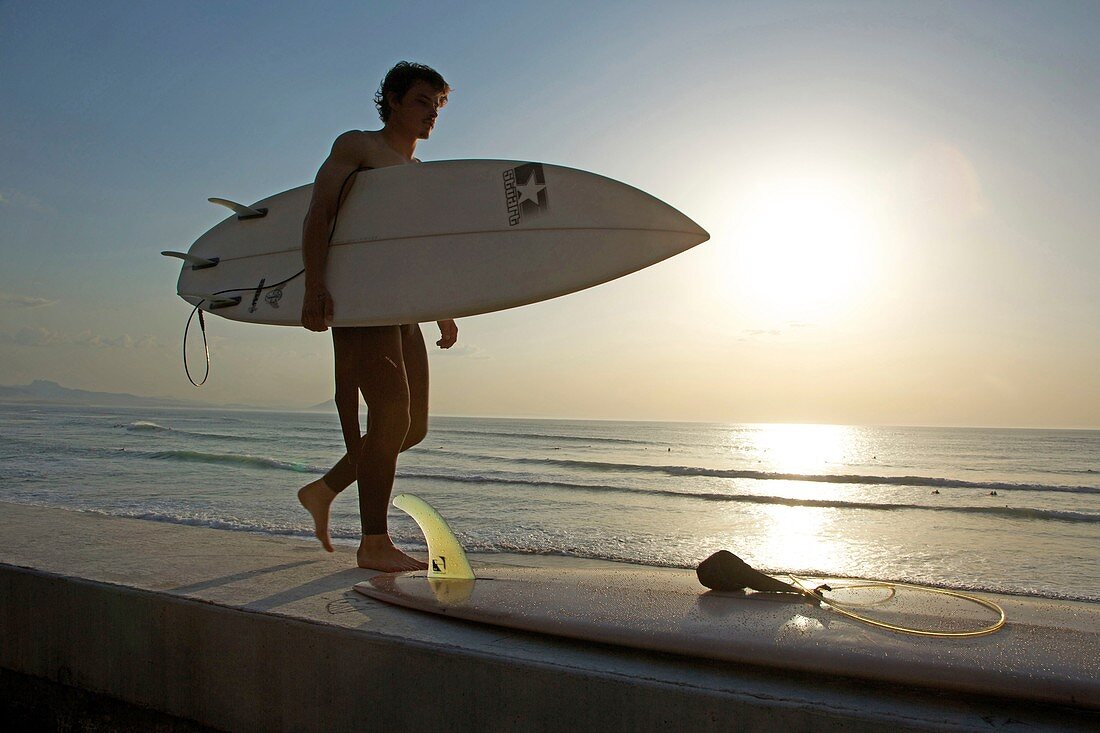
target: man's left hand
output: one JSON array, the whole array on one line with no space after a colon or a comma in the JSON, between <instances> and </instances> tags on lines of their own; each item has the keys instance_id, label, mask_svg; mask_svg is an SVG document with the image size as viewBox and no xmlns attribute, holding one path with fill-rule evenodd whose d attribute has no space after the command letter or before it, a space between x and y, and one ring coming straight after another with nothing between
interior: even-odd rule
<instances>
[{"instance_id":1,"label":"man's left hand","mask_svg":"<svg viewBox=\"0 0 1100 733\"><path fill-rule=\"evenodd\" d=\"M441 349L448 349L456 343L458 336L458 328L455 320L436 321L441 333L441 338L436 343Z\"/></svg>"}]
</instances>

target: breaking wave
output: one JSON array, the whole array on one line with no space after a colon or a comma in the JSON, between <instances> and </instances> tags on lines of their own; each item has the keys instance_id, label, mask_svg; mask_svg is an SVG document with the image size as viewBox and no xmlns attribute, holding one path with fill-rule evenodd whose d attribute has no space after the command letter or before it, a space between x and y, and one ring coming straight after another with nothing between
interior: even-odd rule
<instances>
[{"instance_id":1,"label":"breaking wave","mask_svg":"<svg viewBox=\"0 0 1100 733\"><path fill-rule=\"evenodd\" d=\"M531 465L547 465L595 471L658 474L680 477L709 477L760 480L776 480L841 484L913 486L918 487L996 490L1057 492L1100 495L1100 487L1088 486L1075 486L987 481L972 481L963 479L919 476L898 476L851 474L802 474L739 469L719 469L690 466L633 464L563 459L516 457L493 457L507 462Z\"/></svg>"},{"instance_id":2,"label":"breaking wave","mask_svg":"<svg viewBox=\"0 0 1100 733\"><path fill-rule=\"evenodd\" d=\"M301 473L313 473L324 474L329 468L295 462L283 461L267 457L242 455L220 454L179 450L146 453L144 457L156 460L162 460L238 466L250 468L285 470Z\"/></svg>"},{"instance_id":3,"label":"breaking wave","mask_svg":"<svg viewBox=\"0 0 1100 733\"><path fill-rule=\"evenodd\" d=\"M651 496L655 495L704 501L862 510L886 511L909 510L952 512L1001 516L1020 519L1049 520L1089 523L1100 523L1100 514L1059 510L1049 510L1025 507L995 506L959 506L905 503L883 503L820 499L805 499L776 496L706 492L690 492L660 489L636 489L628 487L534 480L492 476L398 472L402 478L414 478L463 483L489 483L604 493L610 492Z\"/></svg>"}]
</instances>

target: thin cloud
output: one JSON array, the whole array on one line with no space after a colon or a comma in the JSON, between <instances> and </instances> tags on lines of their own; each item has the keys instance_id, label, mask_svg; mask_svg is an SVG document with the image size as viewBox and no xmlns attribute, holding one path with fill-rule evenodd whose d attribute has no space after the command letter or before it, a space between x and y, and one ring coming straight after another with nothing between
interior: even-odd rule
<instances>
[{"instance_id":1,"label":"thin cloud","mask_svg":"<svg viewBox=\"0 0 1100 733\"><path fill-rule=\"evenodd\" d=\"M739 341L761 340L778 338L798 330L815 328L816 324L812 322L791 320L781 326L769 328L755 328L742 330Z\"/></svg>"},{"instance_id":2,"label":"thin cloud","mask_svg":"<svg viewBox=\"0 0 1100 733\"><path fill-rule=\"evenodd\" d=\"M133 349L155 348L161 346L155 337L146 335L135 338L126 333L113 338L85 332L71 339L73 344L95 348L110 348Z\"/></svg>"},{"instance_id":3,"label":"thin cloud","mask_svg":"<svg viewBox=\"0 0 1100 733\"><path fill-rule=\"evenodd\" d=\"M49 346L61 342L59 333L43 328L23 327L14 333L0 332L0 342L31 347Z\"/></svg>"},{"instance_id":4,"label":"thin cloud","mask_svg":"<svg viewBox=\"0 0 1100 733\"><path fill-rule=\"evenodd\" d=\"M811 321L790 320L780 324L767 328L758 328L742 329L742 335L749 337L775 337L794 330L812 328L818 325Z\"/></svg>"},{"instance_id":5,"label":"thin cloud","mask_svg":"<svg viewBox=\"0 0 1100 733\"><path fill-rule=\"evenodd\" d=\"M156 348L163 346L155 337L147 335L136 337L127 334L111 337L84 332L74 336L40 327L23 327L14 332L0 332L0 343L29 347L46 347L60 345L65 345L92 348L111 348L129 350Z\"/></svg>"},{"instance_id":6,"label":"thin cloud","mask_svg":"<svg viewBox=\"0 0 1100 733\"><path fill-rule=\"evenodd\" d=\"M0 307L21 308L34 308L43 307L55 304L56 300L10 293L6 293L0 292Z\"/></svg>"},{"instance_id":7,"label":"thin cloud","mask_svg":"<svg viewBox=\"0 0 1100 733\"><path fill-rule=\"evenodd\" d=\"M38 199L13 189L0 190L0 206L8 207L21 208L41 213L53 213L52 209L44 204Z\"/></svg>"}]
</instances>

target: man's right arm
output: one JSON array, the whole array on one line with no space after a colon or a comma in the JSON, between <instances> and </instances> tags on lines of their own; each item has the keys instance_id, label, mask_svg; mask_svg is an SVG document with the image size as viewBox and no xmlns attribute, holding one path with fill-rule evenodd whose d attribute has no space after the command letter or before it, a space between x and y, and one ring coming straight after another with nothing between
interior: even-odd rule
<instances>
[{"instance_id":1,"label":"man's right arm","mask_svg":"<svg viewBox=\"0 0 1100 733\"><path fill-rule=\"evenodd\" d=\"M333 317L333 301L326 287L325 274L330 234L340 203L341 189L350 176L361 167L362 154L356 138L360 133L348 132L337 138L328 157L319 170L315 181L310 205L303 226L302 249L305 280L305 292L302 311L302 324L308 329L314 331L325 331Z\"/></svg>"}]
</instances>

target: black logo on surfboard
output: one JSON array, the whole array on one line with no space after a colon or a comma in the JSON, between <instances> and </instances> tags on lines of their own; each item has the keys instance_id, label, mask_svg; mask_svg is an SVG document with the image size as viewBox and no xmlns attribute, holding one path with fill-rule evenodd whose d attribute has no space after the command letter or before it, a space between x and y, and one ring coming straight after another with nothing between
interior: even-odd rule
<instances>
[{"instance_id":1,"label":"black logo on surfboard","mask_svg":"<svg viewBox=\"0 0 1100 733\"><path fill-rule=\"evenodd\" d=\"M538 215L547 208L547 193L543 166L538 163L527 163L503 172L503 176L509 222L509 226L516 226L522 219Z\"/></svg>"},{"instance_id":2,"label":"black logo on surfboard","mask_svg":"<svg viewBox=\"0 0 1100 733\"><path fill-rule=\"evenodd\" d=\"M265 301L273 308L279 308L279 302L283 296L283 292L282 288L275 288L265 295Z\"/></svg>"}]
</instances>

